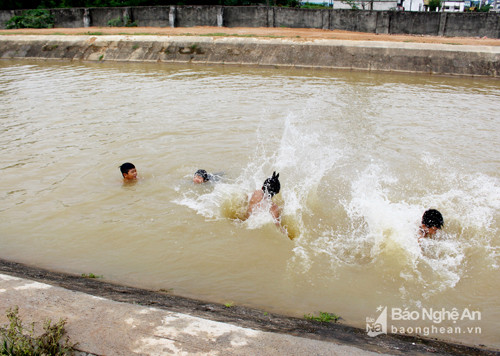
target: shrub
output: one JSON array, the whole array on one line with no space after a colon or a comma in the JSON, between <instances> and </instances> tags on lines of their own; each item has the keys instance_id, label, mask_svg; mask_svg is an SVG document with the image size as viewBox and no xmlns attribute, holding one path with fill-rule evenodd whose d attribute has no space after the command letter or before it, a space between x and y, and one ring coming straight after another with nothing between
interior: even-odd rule
<instances>
[{"instance_id":1,"label":"shrub","mask_svg":"<svg viewBox=\"0 0 500 356\"><path fill-rule=\"evenodd\" d=\"M320 310L319 314L321 314L319 316L315 316L310 314L304 315L305 319L319 322L324 323L335 323L341 318L337 315L332 313L322 312Z\"/></svg>"},{"instance_id":2,"label":"shrub","mask_svg":"<svg viewBox=\"0 0 500 356\"><path fill-rule=\"evenodd\" d=\"M35 9L24 11L20 16L13 16L6 24L6 29L32 28L52 28L54 24L54 19L49 10Z\"/></svg>"},{"instance_id":3,"label":"shrub","mask_svg":"<svg viewBox=\"0 0 500 356\"><path fill-rule=\"evenodd\" d=\"M441 7L441 0L429 0L429 10L432 12L436 11L436 9L440 9Z\"/></svg>"},{"instance_id":4,"label":"shrub","mask_svg":"<svg viewBox=\"0 0 500 356\"><path fill-rule=\"evenodd\" d=\"M10 356L27 355L63 355L72 354L76 345L69 342L69 337L63 338L65 331L64 326L67 321L61 320L55 324L51 324L50 319L45 322L43 328L44 332L35 338L34 333L34 323L32 323L27 335L18 314L18 306L13 309L9 309L6 315L9 321L9 325L4 327L0 327L0 355Z\"/></svg>"}]
</instances>

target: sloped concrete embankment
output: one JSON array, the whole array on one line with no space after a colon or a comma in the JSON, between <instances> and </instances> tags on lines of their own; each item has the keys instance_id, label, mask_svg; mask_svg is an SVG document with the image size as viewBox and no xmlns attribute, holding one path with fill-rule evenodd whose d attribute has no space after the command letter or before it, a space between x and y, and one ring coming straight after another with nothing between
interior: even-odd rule
<instances>
[{"instance_id":1,"label":"sloped concrete embankment","mask_svg":"<svg viewBox=\"0 0 500 356\"><path fill-rule=\"evenodd\" d=\"M0 326L6 323L5 311L18 305L24 323L39 322L48 319L56 321L62 318L67 319L67 330L72 342L78 342L78 350L96 355L150 355L169 354L226 355L383 355L500 355L499 351L407 335L384 334L373 337L368 336L365 330L338 323L320 323L302 318L295 318L237 305L230 307L220 304L177 296L161 290L155 291L114 284L103 280L85 278L81 276L51 271L0 259Z\"/></svg>"},{"instance_id":2,"label":"sloped concrete embankment","mask_svg":"<svg viewBox=\"0 0 500 356\"><path fill-rule=\"evenodd\" d=\"M270 66L341 69L375 71L498 77L500 72L500 47L413 43L327 40L302 41L290 39L274 39L227 37L167 36L128 36L124 35L96 36L59 36L13 35L0 37L0 59L48 59L94 61L169 62L211 64L259 65Z\"/></svg>"}]
</instances>

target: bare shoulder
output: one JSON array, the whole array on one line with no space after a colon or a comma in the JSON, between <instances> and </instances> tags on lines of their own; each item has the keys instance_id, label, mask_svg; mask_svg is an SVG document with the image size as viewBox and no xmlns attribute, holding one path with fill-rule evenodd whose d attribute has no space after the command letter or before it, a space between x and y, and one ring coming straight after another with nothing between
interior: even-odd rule
<instances>
[{"instance_id":1,"label":"bare shoulder","mask_svg":"<svg viewBox=\"0 0 500 356\"><path fill-rule=\"evenodd\" d=\"M264 192L261 190L255 190L250 199L249 205L250 204L255 204L259 202L263 199L264 195Z\"/></svg>"}]
</instances>

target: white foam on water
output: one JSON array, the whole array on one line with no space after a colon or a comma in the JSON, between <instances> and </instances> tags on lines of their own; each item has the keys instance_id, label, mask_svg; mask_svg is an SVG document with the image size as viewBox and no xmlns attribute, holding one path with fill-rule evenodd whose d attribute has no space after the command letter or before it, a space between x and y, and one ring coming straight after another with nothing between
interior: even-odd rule
<instances>
[{"instance_id":1,"label":"white foam on water","mask_svg":"<svg viewBox=\"0 0 500 356\"><path fill-rule=\"evenodd\" d=\"M236 221L244 216L249 198L254 190L260 188L263 181L275 171L280 174L281 192L273 199L282 209L282 222L293 241L293 256L288 262L288 268L295 273L306 273L318 259L326 260L333 276L345 266L377 266L380 272L400 280L400 293L403 298L411 298L415 289L425 289L424 298L454 287L464 275L464 267L470 249L482 249L488 257L487 268L498 268L499 257L496 245L498 212L500 207L500 185L497 178L481 174L464 174L447 165L441 158L426 152L420 154L420 164L410 177L401 174L392 162L374 158L367 160L365 152L356 153L355 144L341 138L339 133L326 131L309 120L305 112L287 116L281 123L282 127L276 128L276 123L262 122L258 131L255 150L239 176L201 188L194 186L183 193L183 197L174 202L188 207L208 219L232 219ZM446 227L433 239L424 239L418 243L418 229L423 211L434 207L443 213ZM243 229L255 230L275 223L265 206L239 225ZM346 187L341 197L326 196L343 183ZM327 216L329 207L338 205L335 215ZM338 168L355 165L355 170Z\"/></svg>"},{"instance_id":2,"label":"white foam on water","mask_svg":"<svg viewBox=\"0 0 500 356\"><path fill-rule=\"evenodd\" d=\"M283 121L283 127L279 129L275 127L271 130L264 124L260 125L255 151L251 157L249 162L238 177L233 180L214 184L206 191L200 192L197 186L187 190L181 199L176 199L175 203L189 207L208 219L231 218L243 217L250 195L262 186L263 181L275 171L280 174L281 192L273 199L282 209L282 220L289 225L293 225L294 237L298 237L305 231L301 217L304 212L309 210L306 202L315 194L315 190L322 179L339 157L339 150L331 144L332 136L311 129L307 130L307 122L301 122L295 115L290 115ZM268 224L275 224L265 205L242 224L246 229L257 229Z\"/></svg>"},{"instance_id":3,"label":"white foam on water","mask_svg":"<svg viewBox=\"0 0 500 356\"><path fill-rule=\"evenodd\" d=\"M454 287L464 275L469 250L480 249L487 255L486 268L498 268L498 254L495 246L498 233L497 222L500 198L500 185L496 178L480 174L471 175L447 170L439 160L425 155L421 158L434 174L435 182L430 183L441 185L439 191L430 189L429 193L418 196L407 192L403 200L394 200L395 192L405 191L403 184L387 164L381 162L370 164L351 183L351 196L342 202L350 222L344 230L331 228L324 230L317 239L309 243L309 252L317 256L319 252L328 254L331 259L332 271L347 264L359 265L368 264L382 266L380 272L390 275L394 270L399 272L402 286L399 290L404 298L420 294L411 292L415 289L425 289L424 298ZM418 228L422 213L429 208L437 208L444 214L445 226L433 239L423 239L418 244Z\"/></svg>"}]
</instances>

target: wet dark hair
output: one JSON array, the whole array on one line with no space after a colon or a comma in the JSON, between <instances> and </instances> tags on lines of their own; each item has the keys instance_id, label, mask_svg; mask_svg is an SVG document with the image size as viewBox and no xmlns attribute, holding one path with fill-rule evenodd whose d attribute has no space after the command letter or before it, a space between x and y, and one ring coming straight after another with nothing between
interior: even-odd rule
<instances>
[{"instance_id":1,"label":"wet dark hair","mask_svg":"<svg viewBox=\"0 0 500 356\"><path fill-rule=\"evenodd\" d=\"M127 174L130 170L135 168L135 167L132 163L126 162L128 163L124 163L119 167L122 174L122 175Z\"/></svg>"},{"instance_id":2,"label":"wet dark hair","mask_svg":"<svg viewBox=\"0 0 500 356\"><path fill-rule=\"evenodd\" d=\"M194 175L198 175L202 177L204 181L205 182L211 179L210 178L210 177L206 170L202 169L200 169L196 171Z\"/></svg>"},{"instance_id":3,"label":"wet dark hair","mask_svg":"<svg viewBox=\"0 0 500 356\"><path fill-rule=\"evenodd\" d=\"M273 172L273 173L272 177L266 179L263 184L262 189L265 193L268 193L271 197L279 193L280 189L280 183L278 178L279 176L279 172L276 176L276 172Z\"/></svg>"},{"instance_id":4,"label":"wet dark hair","mask_svg":"<svg viewBox=\"0 0 500 356\"><path fill-rule=\"evenodd\" d=\"M435 227L439 229L441 229L444 223L443 217L441 213L437 210L433 209L428 209L430 210L425 211L422 218L422 224L430 228L431 227Z\"/></svg>"}]
</instances>

